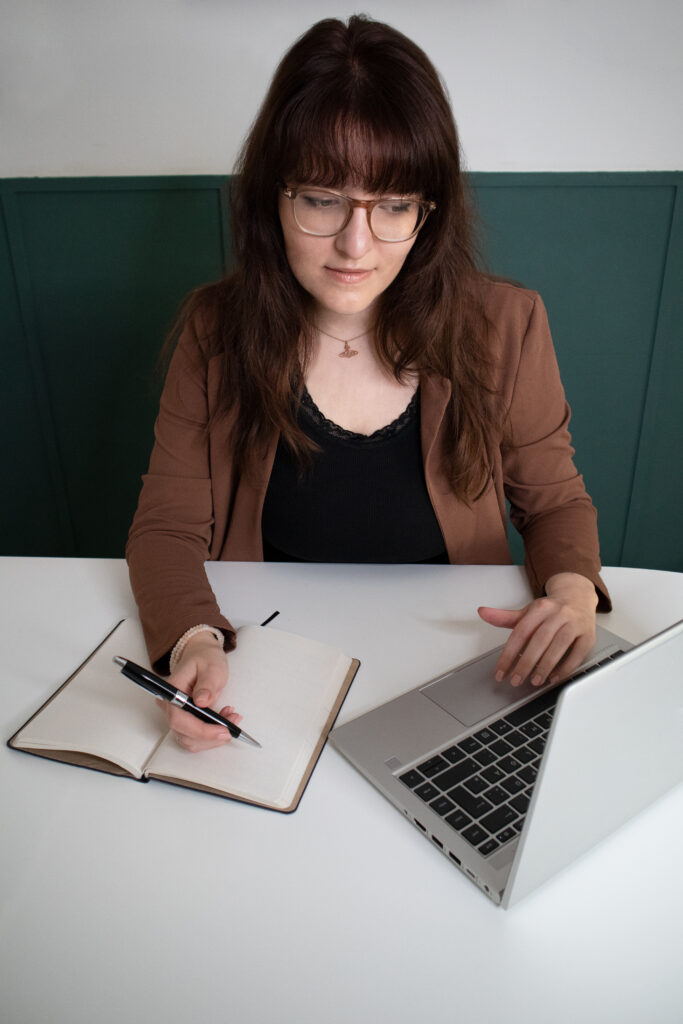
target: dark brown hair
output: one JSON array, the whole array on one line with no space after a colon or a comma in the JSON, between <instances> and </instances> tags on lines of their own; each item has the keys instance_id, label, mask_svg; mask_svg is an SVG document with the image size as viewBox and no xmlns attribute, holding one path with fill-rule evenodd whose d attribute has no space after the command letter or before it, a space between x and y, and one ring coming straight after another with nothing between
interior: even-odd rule
<instances>
[{"instance_id":1,"label":"dark brown hair","mask_svg":"<svg viewBox=\"0 0 683 1024\"><path fill-rule=\"evenodd\" d=\"M278 190L285 181L340 187L352 180L370 193L417 194L436 202L436 210L427 220L396 279L378 299L375 323L377 352L399 381L409 367L450 379L453 390L446 421L445 470L455 493L469 501L485 487L490 477L495 424L486 354L486 321L473 287L476 276L470 215L461 168L458 137L445 90L433 65L418 46L390 26L356 15L346 23L329 18L314 25L284 55L243 148L232 184L232 223L236 269L224 281L194 293L182 314L186 318L201 309L211 317L213 339L224 359L221 411L233 413L232 440L238 471L243 471L278 430L304 463L312 445L295 421L311 340L309 321L311 298L296 281L288 265L278 213Z\"/></svg>"}]
</instances>

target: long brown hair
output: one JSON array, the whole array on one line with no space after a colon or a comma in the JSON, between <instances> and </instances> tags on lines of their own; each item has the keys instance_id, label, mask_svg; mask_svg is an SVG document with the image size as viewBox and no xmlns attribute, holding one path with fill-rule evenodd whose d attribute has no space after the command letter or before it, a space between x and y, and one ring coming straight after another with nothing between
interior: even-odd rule
<instances>
[{"instance_id":1,"label":"long brown hair","mask_svg":"<svg viewBox=\"0 0 683 1024\"><path fill-rule=\"evenodd\" d=\"M312 445L295 420L311 343L310 296L299 286L288 265L278 213L278 191L284 182L302 182L339 188L352 181L371 193L417 194L436 203L396 279L377 300L375 336L378 355L400 381L408 368L439 374L452 382L452 396L447 415L444 469L456 494L468 502L485 487L490 477L496 416L492 402L486 340L487 322L476 296L471 215L463 178L456 127L440 77L422 49L393 28L359 15L346 23L330 18L316 23L285 53L241 152L232 186L232 223L236 269L226 280L195 292L182 314L186 319L200 308L209 313L214 342L224 359L220 409L233 415L232 442L238 471L244 470L278 430L304 463Z\"/></svg>"}]
</instances>

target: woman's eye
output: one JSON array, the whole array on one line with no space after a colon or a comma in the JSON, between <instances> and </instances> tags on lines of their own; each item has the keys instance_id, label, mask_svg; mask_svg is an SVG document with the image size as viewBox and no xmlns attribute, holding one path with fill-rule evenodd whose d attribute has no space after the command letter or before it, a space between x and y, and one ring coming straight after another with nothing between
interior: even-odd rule
<instances>
[{"instance_id":1,"label":"woman's eye","mask_svg":"<svg viewBox=\"0 0 683 1024\"><path fill-rule=\"evenodd\" d=\"M413 211L416 205L413 201L388 201L380 204L382 211L392 215L400 215L409 213Z\"/></svg>"},{"instance_id":2,"label":"woman's eye","mask_svg":"<svg viewBox=\"0 0 683 1024\"><path fill-rule=\"evenodd\" d=\"M340 205L340 201L337 197L331 196L324 196L309 194L302 194L300 197L305 204L312 209L316 209L320 210L327 209L332 209Z\"/></svg>"}]
</instances>

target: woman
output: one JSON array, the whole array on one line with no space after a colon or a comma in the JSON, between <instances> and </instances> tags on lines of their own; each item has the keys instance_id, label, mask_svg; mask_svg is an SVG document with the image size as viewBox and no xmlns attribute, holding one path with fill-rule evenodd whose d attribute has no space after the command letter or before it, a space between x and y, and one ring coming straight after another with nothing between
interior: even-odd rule
<instances>
[{"instance_id":1,"label":"woman","mask_svg":"<svg viewBox=\"0 0 683 1024\"><path fill-rule=\"evenodd\" d=\"M237 268L226 280L192 294L181 316L179 337L162 398L153 453L127 547L132 581L152 661L184 689L202 706L217 701L226 683L233 634L208 585L202 563L208 559L398 562L508 563L505 498L526 548L526 566L535 599L522 610L478 609L485 621L512 630L497 666L497 677L518 685L528 676L536 686L576 667L593 644L597 600L610 604L600 579L595 511L573 466L566 406L542 303L536 294L485 277L475 269L455 124L438 75L421 49L395 30L362 17L316 23L284 56L240 157L233 195L233 227ZM166 710L179 742L191 751L229 741L225 733L173 708Z\"/></svg>"}]
</instances>

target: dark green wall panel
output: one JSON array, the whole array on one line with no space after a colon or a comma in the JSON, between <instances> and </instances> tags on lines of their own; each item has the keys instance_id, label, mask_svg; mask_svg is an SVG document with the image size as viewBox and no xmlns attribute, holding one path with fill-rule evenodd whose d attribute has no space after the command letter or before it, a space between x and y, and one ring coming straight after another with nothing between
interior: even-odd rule
<instances>
[{"instance_id":1,"label":"dark green wall panel","mask_svg":"<svg viewBox=\"0 0 683 1024\"><path fill-rule=\"evenodd\" d=\"M141 475L148 461L160 382L155 363L160 344L179 303L191 286L221 274L223 255L220 210L215 189L136 189L107 191L106 184L96 190L32 191L19 194L18 203L34 303L36 340L42 358L57 447L78 555L119 554L137 499Z\"/></svg>"},{"instance_id":2,"label":"dark green wall panel","mask_svg":"<svg viewBox=\"0 0 683 1024\"><path fill-rule=\"evenodd\" d=\"M562 376L573 414L571 429L577 454L575 458L599 512L603 560L608 564L620 564L652 354L675 195L674 186L589 186L563 175L557 181L532 188L527 184L487 187L485 181L478 182L477 192L483 224L484 250L488 266L496 273L513 278L541 293L548 311Z\"/></svg>"},{"instance_id":3,"label":"dark green wall panel","mask_svg":"<svg viewBox=\"0 0 683 1024\"><path fill-rule=\"evenodd\" d=\"M9 243L8 222L13 221L15 212L11 198L3 203L0 212L0 459L3 485L0 506L0 524L3 554L21 554L50 555L58 552L66 554L72 553L71 533L62 493L59 468L54 463L53 426L43 386L44 375L38 361L38 353L31 347L29 330L32 317L29 295L24 294L23 315L17 280L21 273L22 252L20 246L12 253Z\"/></svg>"},{"instance_id":4,"label":"dark green wall panel","mask_svg":"<svg viewBox=\"0 0 683 1024\"><path fill-rule=\"evenodd\" d=\"M191 287L219 276L229 257L229 224L219 176L198 177L85 179L27 179L0 181L3 217L0 227L0 440L5 499L0 505L1 553L120 556L148 458L160 383L156 362L161 342L181 299ZM604 563L683 569L681 541L683 409L679 394L683 373L683 214L680 173L648 174L473 174L472 179L481 214L483 255L488 269L538 290L546 302L567 394L573 410L572 430L579 464L598 509Z\"/></svg>"}]
</instances>

